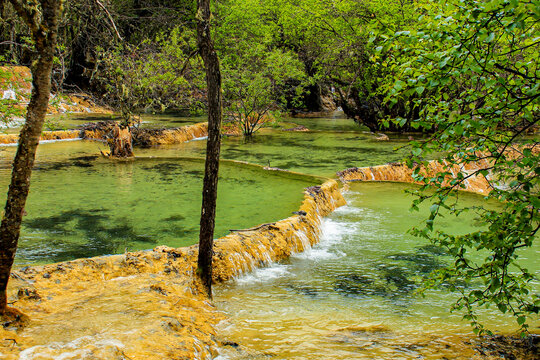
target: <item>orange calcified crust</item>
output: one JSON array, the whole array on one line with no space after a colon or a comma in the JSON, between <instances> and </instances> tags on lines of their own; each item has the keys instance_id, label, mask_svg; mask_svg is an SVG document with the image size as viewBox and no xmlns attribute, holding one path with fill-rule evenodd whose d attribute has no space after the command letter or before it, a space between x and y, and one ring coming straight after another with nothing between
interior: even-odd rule
<instances>
[{"instance_id":1,"label":"orange calcified crust","mask_svg":"<svg viewBox=\"0 0 540 360\"><path fill-rule=\"evenodd\" d=\"M489 160L484 159L478 161L467 163L450 165L444 160L433 160L427 163L427 167L421 167L420 172L424 177L434 177L437 173L444 172L449 172L455 175L460 172L467 176L459 190L471 192L486 195L490 193L495 187L496 179L489 175L486 177L480 174L474 174L481 170L489 170L492 164ZM387 181L412 183L421 184L412 178L413 170L402 163L393 163L378 166L346 169L336 174L342 182L355 181ZM518 160L523 156L522 152L525 147L516 145L505 150L504 154L508 160ZM540 146L526 146L535 154L540 153ZM448 185L447 182L442 185Z\"/></svg>"},{"instance_id":2,"label":"orange calcified crust","mask_svg":"<svg viewBox=\"0 0 540 360\"><path fill-rule=\"evenodd\" d=\"M80 138L80 131L76 130L67 130L65 131L46 131L42 133L40 140L54 140L75 139ZM0 134L0 144L14 144L18 142L19 135L13 134Z\"/></svg>"},{"instance_id":3,"label":"orange calcified crust","mask_svg":"<svg viewBox=\"0 0 540 360\"><path fill-rule=\"evenodd\" d=\"M32 75L30 69L24 66L0 66L0 74L4 74L0 79L0 97L7 90L12 90L16 92L17 104L14 105L20 109L24 109L30 98L32 86ZM59 95L57 94L52 96L47 111L48 114L70 113L100 113L111 114L112 110L97 105L89 100L89 96L85 94L81 94Z\"/></svg>"},{"instance_id":4,"label":"orange calcified crust","mask_svg":"<svg viewBox=\"0 0 540 360\"><path fill-rule=\"evenodd\" d=\"M412 178L413 170L404 164L398 163L370 167L356 168L352 168L336 173L343 182L352 181L387 181L413 183L420 184ZM489 167L489 163L485 161L459 166L456 165L449 167L444 163L440 163L437 161L432 161L428 164L427 169L422 169L421 172L425 177L433 177L436 173L449 171L456 174L458 171L471 172ZM478 175L474 175L466 179L463 183L465 187L459 190L483 194L487 194L494 188L484 176Z\"/></svg>"},{"instance_id":5,"label":"orange calcified crust","mask_svg":"<svg viewBox=\"0 0 540 360\"><path fill-rule=\"evenodd\" d=\"M199 123L192 125L185 126L175 129L166 129L162 131L158 134L151 136L149 140L152 145L168 145L182 143L191 140L195 138L204 137L208 135L208 122Z\"/></svg>"},{"instance_id":6,"label":"orange calcified crust","mask_svg":"<svg viewBox=\"0 0 540 360\"><path fill-rule=\"evenodd\" d=\"M185 142L195 138L207 136L207 123L197 123L199 124L190 125L174 129L168 129L160 131L156 134L149 137L150 145L167 145ZM87 130L82 131L76 130L63 130L59 131L44 131L41 136L41 140L51 140L74 139L81 138L99 140L103 140L105 135L103 131ZM0 134L0 144L15 144L18 140L18 135L14 134Z\"/></svg>"}]
</instances>

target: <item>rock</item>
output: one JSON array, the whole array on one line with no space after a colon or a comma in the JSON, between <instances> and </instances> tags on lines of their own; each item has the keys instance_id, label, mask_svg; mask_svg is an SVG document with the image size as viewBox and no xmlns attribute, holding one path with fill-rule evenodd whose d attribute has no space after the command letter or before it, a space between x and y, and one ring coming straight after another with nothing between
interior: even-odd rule
<instances>
[{"instance_id":1,"label":"rock","mask_svg":"<svg viewBox=\"0 0 540 360\"><path fill-rule=\"evenodd\" d=\"M342 328L337 329L338 332L346 332L361 333L359 332L365 333L386 332L390 332L390 329L384 325L380 324L368 324L370 323L366 324L354 325Z\"/></svg>"},{"instance_id":2,"label":"rock","mask_svg":"<svg viewBox=\"0 0 540 360\"><path fill-rule=\"evenodd\" d=\"M299 125L293 128L287 129L283 129L283 131L289 131L302 132L306 132L311 131L308 128L302 125Z\"/></svg>"},{"instance_id":3,"label":"rock","mask_svg":"<svg viewBox=\"0 0 540 360\"><path fill-rule=\"evenodd\" d=\"M42 298L41 297L35 289L25 288L21 288L18 290L17 297L21 300L39 300Z\"/></svg>"}]
</instances>

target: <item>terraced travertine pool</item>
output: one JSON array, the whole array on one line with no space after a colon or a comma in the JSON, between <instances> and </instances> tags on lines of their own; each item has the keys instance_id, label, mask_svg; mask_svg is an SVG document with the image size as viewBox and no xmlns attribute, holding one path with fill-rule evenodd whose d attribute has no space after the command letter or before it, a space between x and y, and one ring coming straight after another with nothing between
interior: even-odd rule
<instances>
[{"instance_id":1,"label":"terraced travertine pool","mask_svg":"<svg viewBox=\"0 0 540 360\"><path fill-rule=\"evenodd\" d=\"M136 150L136 159L129 161L110 161L99 156L100 150L106 150L106 144L94 141L75 141L43 142L39 148L16 261L20 264L44 263L151 248L157 245L185 246L197 243L205 146L206 142L194 140L187 143ZM298 208L304 187L321 184L323 177L334 177L337 170L353 166L364 166L399 160L405 152L393 150L405 143L400 140L393 142L378 142L372 135L361 130L349 119L299 119L306 125L313 124L314 132L288 132L277 129L267 129L256 135L251 142L246 142L240 137L224 137L222 149L222 161L216 225L216 237L227 235L229 229L241 229L287 217ZM16 146L1 146L0 151L0 184L6 188L9 183L10 162L15 152ZM181 118L149 117L148 123L158 126L176 124ZM263 170L264 165L290 171L284 172ZM110 116L84 116L84 120L99 120ZM331 132L325 121L333 123L339 130ZM80 115L75 115L73 120L65 120L67 125L79 121Z\"/></svg>"},{"instance_id":2,"label":"terraced travertine pool","mask_svg":"<svg viewBox=\"0 0 540 360\"><path fill-rule=\"evenodd\" d=\"M242 350L225 346L220 358L333 359L413 359L470 358L473 349L463 345L463 339L472 333L459 314L448 314L454 295L445 290L429 291L424 299L415 293L422 275L450 261L442 250L406 234L407 229L421 222L423 216L407 211L411 199L404 194L405 185L378 183L354 183L345 194L349 204L323 220L321 243L309 251L219 286L215 292L215 304L231 318L219 331L231 342L242 344ZM134 161L112 162L96 155L106 147L95 141L64 141L40 144L17 257L18 266L152 248L158 245L185 246L197 243L205 141L135 150L137 157ZM334 177L335 172L350 167L375 165L402 160L405 138L382 143L346 119L325 119L294 119L313 130L309 132L285 132L278 129L265 129L250 142L244 142L242 138L226 137L223 142L216 229L216 237L227 234L229 229L242 229L288 217L300 204L303 188L321 183L323 177ZM483 314L487 323L507 333L514 329L514 320L486 310ZM6 187L9 181L9 162L16 148L0 147L0 184ZM474 218L464 220L448 217L439 226L465 231L482 225ZM540 276L540 267L537 261L540 250L538 245L522 254L531 270ZM463 194L465 201L472 204L484 201L479 195ZM263 166L277 167L294 173L263 170ZM167 118L159 118L158 125L168 124Z\"/></svg>"}]
</instances>

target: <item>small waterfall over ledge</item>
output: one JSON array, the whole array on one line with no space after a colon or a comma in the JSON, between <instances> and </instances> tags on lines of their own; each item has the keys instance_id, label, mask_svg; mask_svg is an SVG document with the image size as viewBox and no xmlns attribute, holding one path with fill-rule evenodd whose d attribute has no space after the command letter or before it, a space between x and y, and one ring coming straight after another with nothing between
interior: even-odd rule
<instances>
[{"instance_id":1,"label":"small waterfall over ledge","mask_svg":"<svg viewBox=\"0 0 540 360\"><path fill-rule=\"evenodd\" d=\"M345 204L336 180L330 180L319 186L306 189L304 202L295 216L273 223L265 224L255 228L237 231L216 241L215 245L214 266L214 281L218 282L227 280L253 270L258 267L263 267L273 262L287 258L292 254L307 250L320 239L321 218L327 215L337 208Z\"/></svg>"}]
</instances>

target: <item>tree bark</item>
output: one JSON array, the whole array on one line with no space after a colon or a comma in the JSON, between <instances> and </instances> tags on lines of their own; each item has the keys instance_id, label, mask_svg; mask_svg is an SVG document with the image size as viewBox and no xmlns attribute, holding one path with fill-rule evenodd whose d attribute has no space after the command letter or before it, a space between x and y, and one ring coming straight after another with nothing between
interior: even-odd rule
<instances>
[{"instance_id":1,"label":"tree bark","mask_svg":"<svg viewBox=\"0 0 540 360\"><path fill-rule=\"evenodd\" d=\"M5 209L0 228L0 315L4 314L7 304L7 295L6 290L17 247L25 204L29 190L31 174L36 152L48 105L51 87L51 74L53 62L54 50L56 45L58 22L60 16L62 0L41 0L41 17L23 1L15 0L10 0L14 8L30 27L37 52L37 58L33 63L31 68L33 77L32 81L33 87L30 101L27 108L26 121L20 133L18 148L13 163L11 182L9 187Z\"/></svg>"},{"instance_id":2,"label":"tree bark","mask_svg":"<svg viewBox=\"0 0 540 360\"><path fill-rule=\"evenodd\" d=\"M208 136L206 153L205 172L203 187L199 240L198 273L201 279L206 293L211 299L213 242L217 193L219 161L221 138L222 102L221 93L221 80L219 60L211 39L210 24L210 0L198 0L197 18L197 37L200 54L204 62L206 70L208 109Z\"/></svg>"},{"instance_id":3,"label":"tree bark","mask_svg":"<svg viewBox=\"0 0 540 360\"><path fill-rule=\"evenodd\" d=\"M109 156L115 158L130 158L134 156L133 152L132 137L129 125L121 126L115 123L111 132L111 138L107 139L110 150Z\"/></svg>"}]
</instances>

